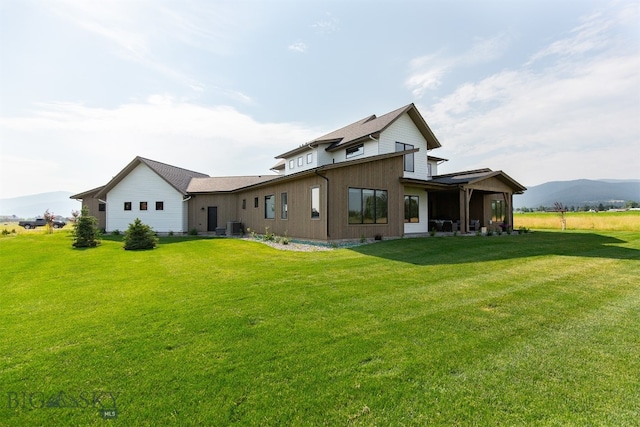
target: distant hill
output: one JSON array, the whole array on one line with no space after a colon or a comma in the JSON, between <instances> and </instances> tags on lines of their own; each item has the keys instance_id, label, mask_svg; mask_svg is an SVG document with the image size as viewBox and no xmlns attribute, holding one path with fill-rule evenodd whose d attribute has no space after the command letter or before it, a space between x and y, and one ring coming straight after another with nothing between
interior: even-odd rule
<instances>
[{"instance_id":1,"label":"distant hill","mask_svg":"<svg viewBox=\"0 0 640 427\"><path fill-rule=\"evenodd\" d=\"M553 207L555 202L559 202L568 207L575 206L576 208L586 205L617 204L613 201L618 201L618 205L625 204L621 201L633 201L640 202L640 180L593 180L582 179L570 181L559 181L549 182L528 188L523 195L514 195L514 209L525 207L534 208L542 206Z\"/></svg>"},{"instance_id":2,"label":"distant hill","mask_svg":"<svg viewBox=\"0 0 640 427\"><path fill-rule=\"evenodd\" d=\"M32 218L42 216L47 209L54 214L66 217L71 216L72 210L81 210L81 203L68 198L75 193L61 191L51 192L32 195L13 198L0 199L0 216L10 216L14 215L20 218Z\"/></svg>"}]
</instances>

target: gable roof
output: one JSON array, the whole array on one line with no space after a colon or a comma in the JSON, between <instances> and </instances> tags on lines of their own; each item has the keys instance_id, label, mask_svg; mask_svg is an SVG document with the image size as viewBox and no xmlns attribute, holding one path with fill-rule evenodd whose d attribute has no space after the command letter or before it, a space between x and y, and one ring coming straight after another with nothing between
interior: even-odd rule
<instances>
[{"instance_id":1,"label":"gable roof","mask_svg":"<svg viewBox=\"0 0 640 427\"><path fill-rule=\"evenodd\" d=\"M375 115L368 116L356 122L317 138L295 149L277 156L276 159L285 158L313 147L317 147L320 144L330 144L326 151L332 151L370 138L370 136L376 138L393 123L406 112L410 117L427 142L427 148L430 149L441 147L441 145L413 103L407 105L378 117Z\"/></svg>"},{"instance_id":2,"label":"gable roof","mask_svg":"<svg viewBox=\"0 0 640 427\"><path fill-rule=\"evenodd\" d=\"M73 195L68 198L73 199L77 199L75 200L83 199L89 197L94 197L98 192L104 188L104 186L102 186L89 190L76 194Z\"/></svg>"},{"instance_id":3,"label":"gable roof","mask_svg":"<svg viewBox=\"0 0 640 427\"><path fill-rule=\"evenodd\" d=\"M526 188L502 171L493 171L490 169L486 168L475 170L465 171L442 175L434 176L431 181L434 183L455 186L465 184L473 184L494 177L508 185L514 190L514 193L519 194L524 192Z\"/></svg>"},{"instance_id":4,"label":"gable roof","mask_svg":"<svg viewBox=\"0 0 640 427\"><path fill-rule=\"evenodd\" d=\"M185 169L137 156L121 171L98 192L95 197L102 197L105 195L140 164L144 164L148 167L175 189L185 197L187 194L187 189L192 178L206 178L210 176L201 173Z\"/></svg>"},{"instance_id":5,"label":"gable roof","mask_svg":"<svg viewBox=\"0 0 640 427\"><path fill-rule=\"evenodd\" d=\"M270 181L281 176L282 175L263 175L259 176L241 176L219 177L211 177L201 178L197 177L193 178L187 188L187 193L229 192L254 185Z\"/></svg>"}]
</instances>

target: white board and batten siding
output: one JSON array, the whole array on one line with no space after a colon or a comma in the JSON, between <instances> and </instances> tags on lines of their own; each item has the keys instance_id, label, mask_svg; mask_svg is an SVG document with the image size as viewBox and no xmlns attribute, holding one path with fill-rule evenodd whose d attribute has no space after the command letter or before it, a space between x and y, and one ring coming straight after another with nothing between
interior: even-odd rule
<instances>
[{"instance_id":1,"label":"white board and batten siding","mask_svg":"<svg viewBox=\"0 0 640 427\"><path fill-rule=\"evenodd\" d=\"M404 223L404 234L419 233L428 233L428 193L423 189L412 187L404 187L404 195L418 196L419 216L419 222L415 223Z\"/></svg>"},{"instance_id":2,"label":"white board and batten siding","mask_svg":"<svg viewBox=\"0 0 640 427\"><path fill-rule=\"evenodd\" d=\"M414 172L405 172L403 177L426 180L431 178L428 173L427 158L427 142L422 135L408 114L406 112L381 133L379 145L379 153L384 154L391 153L396 151L395 144L398 142L409 144L420 150L414 154Z\"/></svg>"},{"instance_id":3,"label":"white board and batten siding","mask_svg":"<svg viewBox=\"0 0 640 427\"><path fill-rule=\"evenodd\" d=\"M141 163L107 193L106 218L106 232L117 230L124 232L137 217L157 232L186 232L188 219L187 210L187 203L183 202L183 195L147 166ZM147 211L140 210L140 202L147 202ZM125 202L131 202L131 211L125 211L124 207ZM163 202L163 210L156 210L156 202Z\"/></svg>"}]
</instances>

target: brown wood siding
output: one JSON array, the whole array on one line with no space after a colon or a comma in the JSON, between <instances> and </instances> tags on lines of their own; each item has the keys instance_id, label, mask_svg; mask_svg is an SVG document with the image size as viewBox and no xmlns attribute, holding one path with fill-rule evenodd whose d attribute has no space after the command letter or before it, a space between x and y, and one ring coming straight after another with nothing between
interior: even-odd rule
<instances>
[{"instance_id":1,"label":"brown wood siding","mask_svg":"<svg viewBox=\"0 0 640 427\"><path fill-rule=\"evenodd\" d=\"M399 179L403 174L403 156L399 156L326 171L330 182L330 240L369 238L374 238L377 234L383 237L399 237L403 235L404 213L404 188ZM357 188L386 190L388 198L388 224L348 224L348 188Z\"/></svg>"},{"instance_id":2,"label":"brown wood siding","mask_svg":"<svg viewBox=\"0 0 640 427\"><path fill-rule=\"evenodd\" d=\"M96 198L90 197L82 199L82 206L87 206L90 216L94 216L97 220L97 227L102 230L106 228L106 211L99 211L99 205L101 202Z\"/></svg>"},{"instance_id":3,"label":"brown wood siding","mask_svg":"<svg viewBox=\"0 0 640 427\"><path fill-rule=\"evenodd\" d=\"M245 226L245 231L249 228L259 234L264 234L267 226L269 231L277 235L318 240L326 240L326 180L316 175L312 175L296 180L271 185L267 187L253 189L237 193L237 209L238 215ZM320 187L320 219L311 219L311 187ZM265 219L265 199L267 195L275 195L275 219ZM281 196L283 192L287 192L288 212L288 219L281 219ZM246 199L246 209L242 209L242 199ZM258 208L254 207L254 200L257 196L258 200Z\"/></svg>"},{"instance_id":4,"label":"brown wood siding","mask_svg":"<svg viewBox=\"0 0 640 427\"><path fill-rule=\"evenodd\" d=\"M188 211L188 229L191 230L194 228L199 232L207 232L207 219L208 207L213 206L217 207L217 227L226 227L228 221L240 221L236 214L236 196L233 194L223 194L199 195L192 195L189 201Z\"/></svg>"}]
</instances>

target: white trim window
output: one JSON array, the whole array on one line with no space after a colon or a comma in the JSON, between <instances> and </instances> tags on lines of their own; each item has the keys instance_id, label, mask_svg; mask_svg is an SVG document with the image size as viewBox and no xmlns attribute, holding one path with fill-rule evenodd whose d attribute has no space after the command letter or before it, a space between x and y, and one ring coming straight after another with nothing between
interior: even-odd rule
<instances>
[{"instance_id":1,"label":"white trim window","mask_svg":"<svg viewBox=\"0 0 640 427\"><path fill-rule=\"evenodd\" d=\"M355 146L347 148L346 149L345 153L346 159L348 159L359 156L364 154L364 144L360 144Z\"/></svg>"},{"instance_id":2,"label":"white trim window","mask_svg":"<svg viewBox=\"0 0 640 427\"><path fill-rule=\"evenodd\" d=\"M311 190L311 218L314 219L320 219L320 188L318 187L312 187Z\"/></svg>"}]
</instances>

